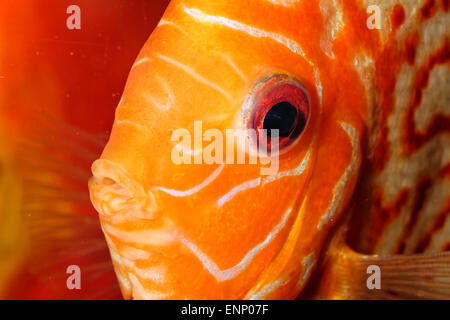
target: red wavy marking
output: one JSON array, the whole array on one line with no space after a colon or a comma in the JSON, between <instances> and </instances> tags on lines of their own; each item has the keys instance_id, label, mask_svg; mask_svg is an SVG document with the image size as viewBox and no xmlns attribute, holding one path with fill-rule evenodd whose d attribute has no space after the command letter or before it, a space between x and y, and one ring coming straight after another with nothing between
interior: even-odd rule
<instances>
[{"instance_id":1,"label":"red wavy marking","mask_svg":"<svg viewBox=\"0 0 450 320\"><path fill-rule=\"evenodd\" d=\"M371 248L368 249L372 252L378 243L384 230L385 230L387 226L391 224L391 222L397 218L400 213L402 208L406 205L409 195L410 190L407 188L402 189L397 195L391 204L384 204L383 190L380 188L378 188L373 191L372 197L371 218L371 237L370 235L371 240L369 241Z\"/></svg>"},{"instance_id":2,"label":"red wavy marking","mask_svg":"<svg viewBox=\"0 0 450 320\"><path fill-rule=\"evenodd\" d=\"M449 3L450 1L448 0L442 0L442 5L445 12L448 12L449 10L450 5Z\"/></svg>"},{"instance_id":3,"label":"red wavy marking","mask_svg":"<svg viewBox=\"0 0 450 320\"><path fill-rule=\"evenodd\" d=\"M388 138L389 130L387 126L387 120L393 109L395 99L394 90L396 82L396 76L400 68L402 59L402 53L395 48L394 40L392 43L388 45L388 48L382 52L376 61L376 78L380 91L380 104L379 108L380 116L380 122L379 124L377 142L374 148L372 165L375 172L378 173L382 171L390 156L390 146L388 142Z\"/></svg>"},{"instance_id":4,"label":"red wavy marking","mask_svg":"<svg viewBox=\"0 0 450 320\"><path fill-rule=\"evenodd\" d=\"M381 40L377 32L371 32L366 26L368 15L365 7L360 6L359 1L342 1L342 11L351 14L346 15L346 19L349 19L345 26L347 35L351 41L353 46L359 46L361 50L374 53L378 51L381 44Z\"/></svg>"},{"instance_id":5,"label":"red wavy marking","mask_svg":"<svg viewBox=\"0 0 450 320\"><path fill-rule=\"evenodd\" d=\"M428 0L425 4L421 9L421 20L423 21L428 19L432 17L436 14L437 10L436 0Z\"/></svg>"},{"instance_id":6,"label":"red wavy marking","mask_svg":"<svg viewBox=\"0 0 450 320\"><path fill-rule=\"evenodd\" d=\"M440 169L439 173L439 177L443 179L450 179L450 163L449 163Z\"/></svg>"},{"instance_id":7,"label":"red wavy marking","mask_svg":"<svg viewBox=\"0 0 450 320\"><path fill-rule=\"evenodd\" d=\"M403 151L408 154L411 154L419 149L436 135L442 133L446 133L450 132L450 117L442 114L436 115L430 122L426 130L423 132L418 131L415 126L414 116L421 103L424 89L428 86L429 76L434 67L447 63L450 59L450 48L448 39L446 39L443 44L435 53L430 56L422 67L418 71L414 80L414 87L409 106L403 122Z\"/></svg>"},{"instance_id":8,"label":"red wavy marking","mask_svg":"<svg viewBox=\"0 0 450 320\"><path fill-rule=\"evenodd\" d=\"M390 151L388 143L388 129L384 126L380 128L379 136L374 150L373 159L373 168L376 173L378 173L382 171L390 155Z\"/></svg>"},{"instance_id":9,"label":"red wavy marking","mask_svg":"<svg viewBox=\"0 0 450 320\"><path fill-rule=\"evenodd\" d=\"M416 56L416 50L419 43L419 35L416 33L412 33L406 38L404 48L404 53L406 61L410 66L414 65Z\"/></svg>"},{"instance_id":10,"label":"red wavy marking","mask_svg":"<svg viewBox=\"0 0 450 320\"><path fill-rule=\"evenodd\" d=\"M435 0L428 0L425 4L420 10L421 14L421 21L423 21L427 20L431 18L436 14L438 10L438 6ZM449 0L441 0L442 4L442 9L446 12L448 12L449 8Z\"/></svg>"},{"instance_id":11,"label":"red wavy marking","mask_svg":"<svg viewBox=\"0 0 450 320\"><path fill-rule=\"evenodd\" d=\"M377 57L376 64L376 81L379 87L380 93L380 104L379 108L380 116L380 121L378 125L378 134L377 141L374 147L373 158L373 168L376 173L380 173L384 168L390 156L390 146L388 142L389 129L387 126L387 119L392 112L395 104L395 96L393 88L395 88L398 73L405 60L408 64L413 65L415 61L416 49L420 39L418 34L414 33L408 36L403 47L397 45L396 34L396 29L404 20L404 8L396 4L391 14L391 19L393 26L393 30L383 52Z\"/></svg>"},{"instance_id":12,"label":"red wavy marking","mask_svg":"<svg viewBox=\"0 0 450 320\"><path fill-rule=\"evenodd\" d=\"M437 216L431 228L430 229L422 239L420 239L415 249L415 253L421 253L425 251L428 247L431 241L433 234L434 234L443 228L445 222L447 218L450 214L450 199L446 204L437 215Z\"/></svg>"},{"instance_id":13,"label":"red wavy marking","mask_svg":"<svg viewBox=\"0 0 450 320\"><path fill-rule=\"evenodd\" d=\"M443 246L441 250L442 252L449 251L450 251L450 242L447 243Z\"/></svg>"},{"instance_id":14,"label":"red wavy marking","mask_svg":"<svg viewBox=\"0 0 450 320\"><path fill-rule=\"evenodd\" d=\"M405 11L402 5L400 4L396 4L393 9L393 10L391 14L391 21L392 27L394 31L396 30L404 23L405 19Z\"/></svg>"},{"instance_id":15,"label":"red wavy marking","mask_svg":"<svg viewBox=\"0 0 450 320\"><path fill-rule=\"evenodd\" d=\"M416 188L415 198L413 206L408 218L407 222L403 229L403 233L397 246L395 253L400 254L404 252L406 245L406 241L411 234L418 221L420 211L421 211L425 202L426 197L427 193L432 186L432 182L430 178L426 177L421 180L418 184Z\"/></svg>"}]
</instances>

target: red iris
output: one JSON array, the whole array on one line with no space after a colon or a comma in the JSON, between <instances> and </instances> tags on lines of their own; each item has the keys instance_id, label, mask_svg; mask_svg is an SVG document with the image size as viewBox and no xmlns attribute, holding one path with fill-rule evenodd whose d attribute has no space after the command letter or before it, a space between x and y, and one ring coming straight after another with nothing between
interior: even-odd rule
<instances>
[{"instance_id":1,"label":"red iris","mask_svg":"<svg viewBox=\"0 0 450 320\"><path fill-rule=\"evenodd\" d=\"M309 115L309 103L307 94L304 88L294 79L284 75L277 75L267 80L256 89L253 100L253 109L250 117L248 126L253 129L260 130L264 129L267 135L268 149L271 146L273 137L270 130L277 129L279 133L279 151L294 143L300 135L305 129Z\"/></svg>"}]
</instances>

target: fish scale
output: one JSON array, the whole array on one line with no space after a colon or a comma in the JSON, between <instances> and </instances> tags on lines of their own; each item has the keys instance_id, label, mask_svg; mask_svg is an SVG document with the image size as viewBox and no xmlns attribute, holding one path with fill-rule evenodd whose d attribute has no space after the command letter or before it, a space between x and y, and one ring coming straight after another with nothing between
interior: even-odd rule
<instances>
[{"instance_id":1,"label":"fish scale","mask_svg":"<svg viewBox=\"0 0 450 320\"><path fill-rule=\"evenodd\" d=\"M446 251L450 240L450 226L448 222L450 191L448 177L441 173L450 162L450 146L449 139L450 123L449 110L450 102L449 89L450 79L449 58L449 38L450 20L448 16L448 1L408 1L404 3L393 1L387 1L379 4L390 19L390 33L386 33L385 44L380 50L380 64L388 65L379 76L375 77L374 86L383 88L383 82L389 85L374 97L372 119L368 124L371 143L368 152L368 167L365 187L371 192L371 200L361 205L364 223L361 232L361 238L357 246L359 250L370 253L389 254L432 252Z\"/></svg>"}]
</instances>

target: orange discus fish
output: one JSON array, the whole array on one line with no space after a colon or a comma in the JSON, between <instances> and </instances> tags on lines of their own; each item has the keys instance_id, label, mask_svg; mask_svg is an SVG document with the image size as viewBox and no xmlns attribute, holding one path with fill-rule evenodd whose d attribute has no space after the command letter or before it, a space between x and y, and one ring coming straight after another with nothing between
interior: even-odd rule
<instances>
[{"instance_id":1,"label":"orange discus fish","mask_svg":"<svg viewBox=\"0 0 450 320\"><path fill-rule=\"evenodd\" d=\"M173 0L133 66L122 98L117 108L112 133L100 159L92 165L93 178L89 182L91 199L99 215L123 296L128 299L294 299L302 293L306 298L400 298L405 297L450 298L450 256L447 252L450 243L449 204L450 122L449 1L261 0L237 1ZM262 151L224 138L232 129L265 132L266 136L251 140L270 149L270 156L263 153L258 163L236 164L226 161L221 145L237 153L243 152L249 157ZM370 289L366 282L372 265L381 267L381 288ZM268 163L264 157L277 158L276 170L267 175ZM185 161L174 161L174 154ZM189 134L177 135L180 129Z\"/></svg>"}]
</instances>

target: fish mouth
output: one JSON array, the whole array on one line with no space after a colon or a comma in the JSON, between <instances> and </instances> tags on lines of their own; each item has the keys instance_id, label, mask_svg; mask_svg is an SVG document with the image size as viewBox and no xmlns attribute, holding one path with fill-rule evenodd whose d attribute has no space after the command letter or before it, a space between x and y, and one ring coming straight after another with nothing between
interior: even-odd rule
<instances>
[{"instance_id":1,"label":"fish mouth","mask_svg":"<svg viewBox=\"0 0 450 320\"><path fill-rule=\"evenodd\" d=\"M160 250L148 250L148 246L158 248L161 244L170 243L171 239L170 225L157 218L157 206L153 192L148 192L120 165L112 161L101 159L94 162L92 166L93 177L88 181L91 200L99 215L102 228L111 256L117 278L121 287L122 293L125 299L147 299L170 298L169 292L163 292L156 294L151 294L145 290L141 279L145 278L146 286L154 280L155 284L151 287L161 287L162 283L158 275L164 275L155 267L141 269L146 260L159 254ZM162 223L163 227L156 230L147 229L143 230L133 230L129 223L135 221L140 221L138 225L149 223ZM136 244L143 244L142 249ZM153 292L159 292L156 288Z\"/></svg>"},{"instance_id":2,"label":"fish mouth","mask_svg":"<svg viewBox=\"0 0 450 320\"><path fill-rule=\"evenodd\" d=\"M155 198L152 192L148 192L135 180L130 175L123 167L116 163L105 159L99 159L94 162L92 166L93 177L88 182L91 201L101 217L110 220L117 220L126 216L149 220L155 219L157 208Z\"/></svg>"},{"instance_id":3,"label":"fish mouth","mask_svg":"<svg viewBox=\"0 0 450 320\"><path fill-rule=\"evenodd\" d=\"M156 299L172 299L179 298L179 293L165 290L181 273L174 265L175 258L167 255L169 246L176 245L176 252L182 252L188 256L197 266L199 262L199 252L202 248L197 248L195 243L191 243L166 215L156 217L156 212L160 212L153 193L145 190L122 166L110 160L101 159L94 162L92 166L93 177L89 180L89 188L92 202L99 213L103 231L109 247L114 266L125 299L135 298ZM299 217L297 216L288 233L295 232ZM247 296L256 289L254 284L245 295ZM167 272L173 269L177 270L173 276ZM152 265L156 259L161 262L157 265ZM154 220L158 218L155 225L149 220ZM137 221L139 219L144 219L150 222ZM262 281L266 284L267 280L263 277ZM186 294L180 293L184 296L189 296L190 292ZM182 251L178 251L179 247L183 247ZM303 205L303 199L299 205Z\"/></svg>"}]
</instances>

